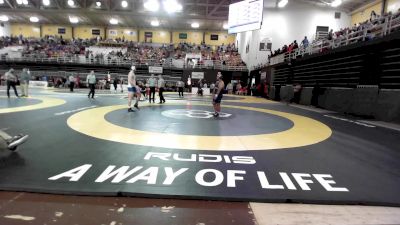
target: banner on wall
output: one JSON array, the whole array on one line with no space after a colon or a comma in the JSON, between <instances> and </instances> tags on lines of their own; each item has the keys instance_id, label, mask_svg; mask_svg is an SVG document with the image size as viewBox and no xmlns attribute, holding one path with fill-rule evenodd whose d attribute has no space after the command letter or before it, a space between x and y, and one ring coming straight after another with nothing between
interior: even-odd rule
<instances>
[{"instance_id":1,"label":"banner on wall","mask_svg":"<svg viewBox=\"0 0 400 225\"><path fill-rule=\"evenodd\" d=\"M118 32L116 31L118 30L109 30L109 35L112 36L116 36Z\"/></svg>"},{"instance_id":2,"label":"banner on wall","mask_svg":"<svg viewBox=\"0 0 400 225\"><path fill-rule=\"evenodd\" d=\"M136 31L128 30L126 30L125 33L126 35L131 36L136 36Z\"/></svg>"},{"instance_id":3,"label":"banner on wall","mask_svg":"<svg viewBox=\"0 0 400 225\"><path fill-rule=\"evenodd\" d=\"M204 79L204 72L192 72L191 77L193 79Z\"/></svg>"},{"instance_id":4,"label":"banner on wall","mask_svg":"<svg viewBox=\"0 0 400 225\"><path fill-rule=\"evenodd\" d=\"M186 58L192 59L196 58L197 59L201 59L202 55L198 53L187 53L186 56Z\"/></svg>"},{"instance_id":5,"label":"banner on wall","mask_svg":"<svg viewBox=\"0 0 400 225\"><path fill-rule=\"evenodd\" d=\"M187 39L187 33L179 33L179 39Z\"/></svg>"},{"instance_id":6,"label":"banner on wall","mask_svg":"<svg viewBox=\"0 0 400 225\"><path fill-rule=\"evenodd\" d=\"M266 72L261 72L260 80L261 78L261 80L265 80L266 78Z\"/></svg>"},{"instance_id":7,"label":"banner on wall","mask_svg":"<svg viewBox=\"0 0 400 225\"><path fill-rule=\"evenodd\" d=\"M149 73L158 74L162 74L163 72L163 67L161 67L149 66Z\"/></svg>"},{"instance_id":8,"label":"banner on wall","mask_svg":"<svg viewBox=\"0 0 400 225\"><path fill-rule=\"evenodd\" d=\"M153 32L145 32L145 37L152 38L153 36Z\"/></svg>"}]
</instances>

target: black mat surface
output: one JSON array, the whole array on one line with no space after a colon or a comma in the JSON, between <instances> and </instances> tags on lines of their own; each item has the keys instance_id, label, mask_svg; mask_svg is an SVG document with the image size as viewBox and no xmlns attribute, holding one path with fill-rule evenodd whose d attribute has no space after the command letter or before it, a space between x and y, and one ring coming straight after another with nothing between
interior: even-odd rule
<instances>
[{"instance_id":1,"label":"black mat surface","mask_svg":"<svg viewBox=\"0 0 400 225\"><path fill-rule=\"evenodd\" d=\"M293 126L293 122L285 118L254 111L226 108L220 118L211 120L207 117L212 117L213 109L211 106L192 106L189 108L185 106L173 105L164 105L157 107L142 107L139 113L126 114L126 109L117 110L107 114L104 118L109 122L119 126L146 131L166 133L206 136L225 136L248 135L274 133L287 130Z\"/></svg>"},{"instance_id":2,"label":"black mat surface","mask_svg":"<svg viewBox=\"0 0 400 225\"><path fill-rule=\"evenodd\" d=\"M0 189L4 190L70 194L121 196L146 196L150 197L272 202L291 202L337 204L355 204L400 206L400 132L378 127L367 127L346 121L340 120L317 113L279 104L254 104L226 103L230 105L242 105L272 109L313 118L329 126L333 132L330 138L320 143L303 147L280 150L258 151L203 151L181 150L131 145L96 139L77 132L68 127L65 120L75 112L61 114L57 113L91 106L96 107L127 103L122 98L101 97L91 100L84 97L56 95L51 96L65 99L68 103L54 108L14 113L0 114L0 128L7 128L11 134L26 133L30 135L29 141L19 148L19 152L14 153L4 150L0 152ZM107 121L130 127L121 123L122 111L115 111L106 116ZM239 124L250 130L256 119L261 129L269 126L257 120L258 114ZM107 177L101 175L106 172L119 169L120 175ZM70 177L65 176L58 179L48 179L70 170ZM184 127L176 133L190 131L191 127ZM275 119L265 114L265 121ZM230 120L244 120L240 115ZM178 171L182 173L172 179L172 175ZM286 129L288 124L283 121L282 129ZM144 108L136 114L146 114ZM192 123L202 121L196 118ZM155 153L164 157L156 158ZM198 134L206 134L202 129ZM133 128L142 128L139 124ZM168 108L173 106L164 105Z\"/></svg>"}]
</instances>

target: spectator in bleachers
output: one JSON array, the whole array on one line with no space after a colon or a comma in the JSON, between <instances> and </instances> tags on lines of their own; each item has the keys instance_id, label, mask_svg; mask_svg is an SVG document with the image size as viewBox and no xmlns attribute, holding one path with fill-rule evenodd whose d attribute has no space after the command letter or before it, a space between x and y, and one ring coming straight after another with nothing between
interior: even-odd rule
<instances>
[{"instance_id":1,"label":"spectator in bleachers","mask_svg":"<svg viewBox=\"0 0 400 225\"><path fill-rule=\"evenodd\" d=\"M374 39L374 34L369 30L368 29L365 39L365 41L369 41Z\"/></svg>"},{"instance_id":2,"label":"spectator in bleachers","mask_svg":"<svg viewBox=\"0 0 400 225\"><path fill-rule=\"evenodd\" d=\"M305 49L308 47L309 43L308 38L307 40L307 36L305 36L301 44L303 45L301 46Z\"/></svg>"},{"instance_id":3,"label":"spectator in bleachers","mask_svg":"<svg viewBox=\"0 0 400 225\"><path fill-rule=\"evenodd\" d=\"M374 10L372 10L370 16L370 20L371 22L374 21L379 18L379 14L378 16Z\"/></svg>"},{"instance_id":4,"label":"spectator in bleachers","mask_svg":"<svg viewBox=\"0 0 400 225\"><path fill-rule=\"evenodd\" d=\"M298 44L296 40L294 40L293 45L293 50L298 49Z\"/></svg>"}]
</instances>

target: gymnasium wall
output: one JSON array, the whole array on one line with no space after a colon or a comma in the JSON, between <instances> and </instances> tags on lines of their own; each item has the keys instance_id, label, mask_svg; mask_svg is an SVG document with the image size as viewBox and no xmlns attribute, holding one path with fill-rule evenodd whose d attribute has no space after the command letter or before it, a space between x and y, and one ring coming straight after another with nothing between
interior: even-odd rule
<instances>
[{"instance_id":1,"label":"gymnasium wall","mask_svg":"<svg viewBox=\"0 0 400 225\"><path fill-rule=\"evenodd\" d=\"M4 25L0 26L0 37L3 36L10 36L11 34L11 28L9 23L1 23Z\"/></svg>"},{"instance_id":2,"label":"gymnasium wall","mask_svg":"<svg viewBox=\"0 0 400 225\"><path fill-rule=\"evenodd\" d=\"M96 35L92 35L92 29L100 29L100 36L106 39L126 38L124 40L144 42L145 40L145 32L152 32L152 38L148 38L148 42L151 39L153 43L163 43L167 44L171 43L171 32L172 34L172 43L177 44L182 42L200 44L203 40L203 33L205 36L205 43L209 45L218 45L235 43L235 35L230 35L226 32L216 31L209 31L205 32L201 31L194 31L188 30L174 31L150 29L140 29L130 28L112 27L78 26L74 27L66 25L43 25L21 24L11 24L11 30L8 35L18 36L20 33L25 37L43 37L46 35L58 36L62 35L64 39L72 39L72 37L85 39L96 37ZM58 28L65 28L65 34L58 34ZM211 40L211 35L218 35L218 40ZM186 33L186 39L184 38Z\"/></svg>"},{"instance_id":3,"label":"gymnasium wall","mask_svg":"<svg viewBox=\"0 0 400 225\"><path fill-rule=\"evenodd\" d=\"M148 37L147 40L148 43L150 39L152 43L170 43L171 37L170 31L166 30L157 30L145 29L139 31L139 42L145 42L146 39L145 38L146 32L150 32L152 33L152 37Z\"/></svg>"},{"instance_id":4,"label":"gymnasium wall","mask_svg":"<svg viewBox=\"0 0 400 225\"><path fill-rule=\"evenodd\" d=\"M390 12L394 13L398 11L400 8L400 0L388 0L386 4L386 8L385 10L386 12Z\"/></svg>"},{"instance_id":5,"label":"gymnasium wall","mask_svg":"<svg viewBox=\"0 0 400 225\"><path fill-rule=\"evenodd\" d=\"M105 28L100 26L76 26L78 27L74 27L74 37L77 38L86 39L95 38L98 36L103 37L101 38L105 39ZM93 35L92 32L93 29L99 29L100 31L100 35Z\"/></svg>"},{"instance_id":6,"label":"gymnasium wall","mask_svg":"<svg viewBox=\"0 0 400 225\"><path fill-rule=\"evenodd\" d=\"M47 35L52 36L56 35L58 36L62 36L64 40L65 39L72 39L72 28L71 26L53 25L42 25L41 30L42 28L42 37L46 36ZM65 34L60 34L58 33L60 28L64 28L65 30Z\"/></svg>"},{"instance_id":7,"label":"gymnasium wall","mask_svg":"<svg viewBox=\"0 0 400 225\"><path fill-rule=\"evenodd\" d=\"M183 42L190 43L201 44L201 43L203 40L203 32L189 31L174 31L173 34L173 43L176 44ZM186 33L186 38L182 38L185 36ZM181 33L181 37L180 39L180 35Z\"/></svg>"},{"instance_id":8,"label":"gymnasium wall","mask_svg":"<svg viewBox=\"0 0 400 225\"><path fill-rule=\"evenodd\" d=\"M235 43L235 35L230 35L226 32L221 32L215 31L217 32L205 32L205 43L209 45L213 45L218 46L224 44L224 45L231 44ZM218 35L218 40L211 40L211 35Z\"/></svg>"},{"instance_id":9,"label":"gymnasium wall","mask_svg":"<svg viewBox=\"0 0 400 225\"><path fill-rule=\"evenodd\" d=\"M262 63L266 63L268 59L269 51L259 51L259 43L264 39L270 39L272 46L272 50L276 50L286 44L288 45L295 40L300 44L306 35L310 42L315 38L316 30L316 26L326 26L330 29L337 30L351 26L351 17L347 13L341 12L337 8L327 7L319 7L315 5L298 1L289 1L289 4L284 8L275 8L275 4L272 8L265 8L264 10L262 26L260 30L244 32L237 35L237 39L239 51L247 65L251 67ZM340 12L340 19L335 19L335 12Z\"/></svg>"},{"instance_id":10,"label":"gymnasium wall","mask_svg":"<svg viewBox=\"0 0 400 225\"><path fill-rule=\"evenodd\" d=\"M137 42L138 40L138 34L137 29L129 28L107 28L106 31L106 39L109 39L124 38L125 40Z\"/></svg>"},{"instance_id":11,"label":"gymnasium wall","mask_svg":"<svg viewBox=\"0 0 400 225\"><path fill-rule=\"evenodd\" d=\"M378 1L373 4L368 5L354 11L354 12L351 16L351 23L354 24L365 22L365 21L370 19L370 15L372 11L376 11L374 12L380 15L381 14L382 6L382 1Z\"/></svg>"},{"instance_id":12,"label":"gymnasium wall","mask_svg":"<svg viewBox=\"0 0 400 225\"><path fill-rule=\"evenodd\" d=\"M27 37L41 38L40 29L40 25L24 24L11 24L11 35L16 36L23 35L21 36Z\"/></svg>"}]
</instances>

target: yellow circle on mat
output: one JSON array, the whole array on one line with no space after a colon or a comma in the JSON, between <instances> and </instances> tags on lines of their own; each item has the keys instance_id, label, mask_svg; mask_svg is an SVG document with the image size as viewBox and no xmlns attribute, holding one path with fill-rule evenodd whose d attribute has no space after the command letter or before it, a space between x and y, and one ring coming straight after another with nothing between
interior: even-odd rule
<instances>
[{"instance_id":1,"label":"yellow circle on mat","mask_svg":"<svg viewBox=\"0 0 400 225\"><path fill-rule=\"evenodd\" d=\"M248 110L275 115L286 118L292 121L294 125L290 129L276 133L251 135L231 136L208 136L186 135L151 132L139 130L118 126L109 122L104 119L106 114L116 110L126 109L126 105L115 105L91 109L76 113L68 118L67 123L71 128L79 132L97 138L122 143L165 148L195 150L245 151L246 150L268 150L290 148L305 146L315 144L325 140L331 136L332 132L330 128L324 124L313 119L289 113L259 108L241 106L225 105L222 108L231 108ZM194 105L211 106L207 104L191 104ZM184 105L182 104L166 104L169 105Z\"/></svg>"},{"instance_id":2,"label":"yellow circle on mat","mask_svg":"<svg viewBox=\"0 0 400 225\"><path fill-rule=\"evenodd\" d=\"M67 103L65 101L65 100L54 98L44 97L40 97L34 96L36 97L30 97L27 99L34 99L42 101L40 103L26 106L15 107L5 108L0 108L0 114L5 113L9 113L25 111L41 109L46 108L53 107Z\"/></svg>"}]
</instances>

